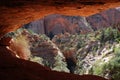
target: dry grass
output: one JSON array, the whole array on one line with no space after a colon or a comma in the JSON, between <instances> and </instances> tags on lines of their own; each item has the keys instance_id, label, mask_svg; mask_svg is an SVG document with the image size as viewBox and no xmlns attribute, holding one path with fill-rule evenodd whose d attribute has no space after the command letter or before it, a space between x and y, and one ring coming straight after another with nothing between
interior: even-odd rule
<instances>
[{"instance_id":1,"label":"dry grass","mask_svg":"<svg viewBox=\"0 0 120 80\"><path fill-rule=\"evenodd\" d=\"M22 59L28 60L30 56L30 54L29 45L26 37L21 35L19 36L18 36L14 39L11 41L11 45L9 46L12 51L14 51L14 52L16 55L17 56L21 58Z\"/></svg>"}]
</instances>

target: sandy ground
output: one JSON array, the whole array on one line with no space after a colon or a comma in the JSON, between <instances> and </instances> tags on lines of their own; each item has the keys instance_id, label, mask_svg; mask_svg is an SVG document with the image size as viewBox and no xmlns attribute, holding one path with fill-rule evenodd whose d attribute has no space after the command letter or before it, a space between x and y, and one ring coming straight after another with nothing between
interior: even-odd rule
<instances>
[{"instance_id":1,"label":"sandy ground","mask_svg":"<svg viewBox=\"0 0 120 80\"><path fill-rule=\"evenodd\" d=\"M113 3L100 4L88 5L77 4L73 4L59 5L60 6L56 5L42 5L38 3L39 4L32 4L12 7L0 6L0 37L6 33L7 32L12 31L20 27L25 24L30 22L44 17L45 16L52 14L61 14L66 15L83 16L89 16L100 12L110 8L118 7L120 6L120 2L115 2Z\"/></svg>"}]
</instances>

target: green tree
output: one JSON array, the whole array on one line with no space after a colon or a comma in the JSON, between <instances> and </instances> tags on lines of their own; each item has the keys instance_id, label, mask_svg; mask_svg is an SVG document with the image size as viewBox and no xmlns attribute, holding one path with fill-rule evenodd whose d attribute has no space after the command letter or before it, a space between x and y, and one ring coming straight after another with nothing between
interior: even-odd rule
<instances>
[{"instance_id":1,"label":"green tree","mask_svg":"<svg viewBox=\"0 0 120 80\"><path fill-rule=\"evenodd\" d=\"M33 56L35 57L31 57L30 60L31 61L36 62L42 65L45 65L43 63L43 59L41 57Z\"/></svg>"},{"instance_id":2,"label":"green tree","mask_svg":"<svg viewBox=\"0 0 120 80\"><path fill-rule=\"evenodd\" d=\"M69 72L69 70L68 70L66 62L63 61L63 57L62 57L59 55L58 54L55 58L55 63L53 68L51 69L53 70L66 72Z\"/></svg>"}]
</instances>

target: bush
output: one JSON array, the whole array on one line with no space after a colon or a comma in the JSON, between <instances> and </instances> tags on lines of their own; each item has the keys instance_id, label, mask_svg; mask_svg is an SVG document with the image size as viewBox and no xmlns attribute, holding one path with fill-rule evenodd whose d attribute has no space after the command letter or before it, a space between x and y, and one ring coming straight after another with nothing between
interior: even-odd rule
<instances>
[{"instance_id":1,"label":"bush","mask_svg":"<svg viewBox=\"0 0 120 80\"><path fill-rule=\"evenodd\" d=\"M61 71L65 72L69 72L69 70L68 70L66 62L64 62L62 57L59 55L58 54L55 58L55 62L54 67L52 70Z\"/></svg>"},{"instance_id":2,"label":"bush","mask_svg":"<svg viewBox=\"0 0 120 80\"><path fill-rule=\"evenodd\" d=\"M35 57L31 57L30 60L31 61L36 62L42 65L45 65L43 63L43 59L41 57L33 56Z\"/></svg>"},{"instance_id":3,"label":"bush","mask_svg":"<svg viewBox=\"0 0 120 80\"><path fill-rule=\"evenodd\" d=\"M30 57L30 53L31 53L29 48L29 46L30 48L29 43L26 37L21 35L18 36L14 38L13 39L11 42L10 46L9 46L11 50L15 53L15 55L20 57L20 58L28 60Z\"/></svg>"},{"instance_id":4,"label":"bush","mask_svg":"<svg viewBox=\"0 0 120 80\"><path fill-rule=\"evenodd\" d=\"M109 64L105 67L109 69L111 77L113 80L119 80L120 78L120 45L119 47L115 47L114 53L115 51L115 56L109 63Z\"/></svg>"},{"instance_id":5,"label":"bush","mask_svg":"<svg viewBox=\"0 0 120 80\"><path fill-rule=\"evenodd\" d=\"M93 65L92 71L93 69L93 74L96 75L98 75L104 77L105 67L106 67L106 63L102 62L102 63L99 61L98 60L94 66ZM101 64L98 64L99 63Z\"/></svg>"},{"instance_id":6,"label":"bush","mask_svg":"<svg viewBox=\"0 0 120 80\"><path fill-rule=\"evenodd\" d=\"M108 63L104 63L100 61L99 62L95 62L97 63L93 66L93 73L94 75L98 75L104 77L105 77L112 80L119 80L120 78L120 47L115 47L114 50L115 55ZM99 64L98 65L98 63L99 63Z\"/></svg>"},{"instance_id":7,"label":"bush","mask_svg":"<svg viewBox=\"0 0 120 80\"><path fill-rule=\"evenodd\" d=\"M101 40L99 41L105 43L107 41L113 41L111 42L116 41L118 41L116 42L120 41L120 32L116 29L114 29L110 27L111 28L109 28L102 30L98 39L99 40Z\"/></svg>"}]
</instances>

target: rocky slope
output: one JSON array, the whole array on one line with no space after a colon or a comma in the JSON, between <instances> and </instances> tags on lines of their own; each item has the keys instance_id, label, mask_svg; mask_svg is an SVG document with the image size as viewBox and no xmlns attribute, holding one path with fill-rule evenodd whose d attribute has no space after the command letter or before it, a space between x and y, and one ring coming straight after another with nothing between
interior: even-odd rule
<instances>
[{"instance_id":1,"label":"rocky slope","mask_svg":"<svg viewBox=\"0 0 120 80\"><path fill-rule=\"evenodd\" d=\"M72 74L61 72L52 71L48 68L47 67L43 67L43 66L37 63L36 63L22 59L16 57L17 53L15 56L15 52L11 51L9 48L10 44L8 45L4 45L4 42L2 47L2 44L0 47L0 80L17 80L15 79L19 80L23 79L34 80L62 80L60 79L65 80L69 80L67 79L74 80L86 80L90 79L99 80L107 80L101 77L90 75L81 75L83 76ZM4 38L5 41L5 39L7 40L5 44L9 43L12 40L8 40L8 38ZM0 43L2 43L1 40ZM20 44L22 44L21 42ZM22 47L24 47L23 45ZM18 49L20 49L19 47ZM16 48L17 50L17 47Z\"/></svg>"},{"instance_id":2,"label":"rocky slope","mask_svg":"<svg viewBox=\"0 0 120 80\"><path fill-rule=\"evenodd\" d=\"M15 57L11 56L11 54L12 52L8 50L5 46L3 48L3 46L1 47L0 45L0 50L1 48L0 52L1 56L0 54L0 80L17 80L15 79L20 80L26 79L31 80L62 80L60 79L65 80L69 79L73 80L77 79L78 80L86 80L90 79L99 80L106 80L102 78L101 77L88 75L89 76L85 75L82 76L71 74L60 72L52 71L48 68L46 68L42 66L39 64L32 62L21 59L19 59Z\"/></svg>"},{"instance_id":3,"label":"rocky slope","mask_svg":"<svg viewBox=\"0 0 120 80\"><path fill-rule=\"evenodd\" d=\"M120 33L117 29L109 28L103 28L105 29L101 30L87 34L78 34L72 35L68 33L64 34L58 35L55 36L52 41L58 46L63 53L66 58L68 66L69 70L70 68L71 73L80 74L80 75L85 74L89 74L98 75L106 78L112 80L119 80L119 76L120 70L117 68L120 68L119 63L119 56L118 56L120 52L119 53L120 45Z\"/></svg>"},{"instance_id":4,"label":"rocky slope","mask_svg":"<svg viewBox=\"0 0 120 80\"><path fill-rule=\"evenodd\" d=\"M37 34L32 31L32 28L31 30L27 28L27 29L24 27L17 30L17 31L6 34L3 38L5 38L9 37L13 39L13 42L7 48L16 54L13 54L19 58L30 60L38 63L51 68L51 69L64 72L69 72L82 75L85 74L89 74L96 75L104 77L108 79L118 80L120 71L119 70L119 56L119 52L118 50L120 46L119 44L120 40L120 33L117 27L113 27L103 28L103 29L88 33L82 34L71 34L68 32L56 34L55 35L51 40L46 36L43 34ZM31 55L30 57L29 52L30 50ZM27 58L26 59L26 54L29 57ZM27 40L29 45L25 44L27 43ZM115 63L110 63L112 62L117 62ZM28 46L30 47L26 47L26 45ZM17 44L18 42L19 44L19 45ZM98 67L101 66L101 68Z\"/></svg>"},{"instance_id":5,"label":"rocky slope","mask_svg":"<svg viewBox=\"0 0 120 80\"><path fill-rule=\"evenodd\" d=\"M7 80L11 79L13 80L17 78L15 77L19 77L19 79L33 79L48 80L50 79L54 80L58 79L58 75L60 80L62 79L64 80L69 79L73 80L77 78L79 80L83 79L84 80L92 78L92 79L99 80L104 78L102 78L94 76L91 76L96 75L104 77L108 79L118 80L119 78L119 39L119 33L118 31L113 29L111 31L111 28L105 29L105 27L111 27L119 29L119 6L118 8L114 8L88 17L72 16L68 16L56 14L47 16L39 20L37 20L28 24L24 25L22 28L17 31L9 33L3 37L0 41L1 48L0 53L1 53L0 57L1 61L3 60L3 57L6 64L1 63L0 61L1 75L1 80L5 79ZM83 77L85 76L80 76L72 74L64 73L65 72L69 72L69 69L71 73L82 74L92 74L93 75ZM42 66L40 64L47 66L54 70L60 71L64 71L61 74L61 72L50 71L52 70L46 68L46 69ZM2 28L2 34L0 34L1 36L4 32L8 32L14 29L10 27L6 30ZM94 32L92 31L101 30L99 29L104 29L108 31L106 31ZM33 63L25 60L30 60L36 62L38 63ZM15 73L19 73L13 76L11 74L11 73L15 74ZM8 20L8 24L6 26L11 25ZM6 25L2 24L1 23L1 28L2 27ZM83 35L87 33L89 33L89 35ZM17 72L21 69L21 73ZM5 71L9 72L5 75ZM3 22L5 18L0 22L2 23ZM19 26L16 23L17 27L13 28L17 28ZM48 37L44 35L42 34L46 34ZM31 68L31 66L28 65L32 65L33 68ZM41 74L40 71L44 71ZM93 33L90 34L89 32L93 32ZM22 72L24 69L25 73L23 72ZM11 43L7 43L5 42L10 42ZM31 70L33 71L31 73L30 70ZM61 76L65 76L66 77L61 77ZM6 38L7 36L7 40L5 40ZM100 70L99 66L101 66ZM99 61L99 64L95 64L98 63ZM37 71L38 69L39 73ZM10 6L13 7L15 6ZM13 22L12 25L14 24ZM12 70L11 68L12 65Z\"/></svg>"},{"instance_id":6,"label":"rocky slope","mask_svg":"<svg viewBox=\"0 0 120 80\"><path fill-rule=\"evenodd\" d=\"M115 80L119 80L119 72L120 74L119 67L120 69L119 62L119 53L120 43L119 45L120 39L120 32L116 29L110 27L105 29L96 31L88 34L70 34L68 33L56 35L53 37L52 41L44 35L38 35L33 32L29 30L24 29L18 29L17 31L10 33L6 34L3 38L7 40L5 41L8 42L10 41L10 44L6 45L8 43L2 43L3 41L2 39L0 42L3 44L3 47L1 47L1 59L4 58L5 58L5 62L7 59L8 61L6 64L10 62L9 57L11 60L13 59L12 63L17 64L14 60L25 59L30 60L51 68L51 69L64 72L69 72L69 69L71 73L80 74L80 75L87 74L96 75L104 77L108 79ZM30 42L28 43L30 47L26 47L27 43L24 39L25 39ZM30 50L31 54L32 55L29 55L28 50ZM47 80L48 79L42 77L43 80ZM12 43L11 41L9 37L13 38L12 39ZM27 54L28 56L28 58L26 58L26 56ZM11 63L6 66L8 66L7 69ZM14 78L14 76L13 76L9 78ZM24 50L27 51L27 52L24 52ZM22 36L26 36L26 38L24 37ZM2 62L1 65L3 65ZM51 70L50 73L52 73ZM45 62L48 61L47 63ZM83 80L85 79L84 77Z\"/></svg>"}]
</instances>

